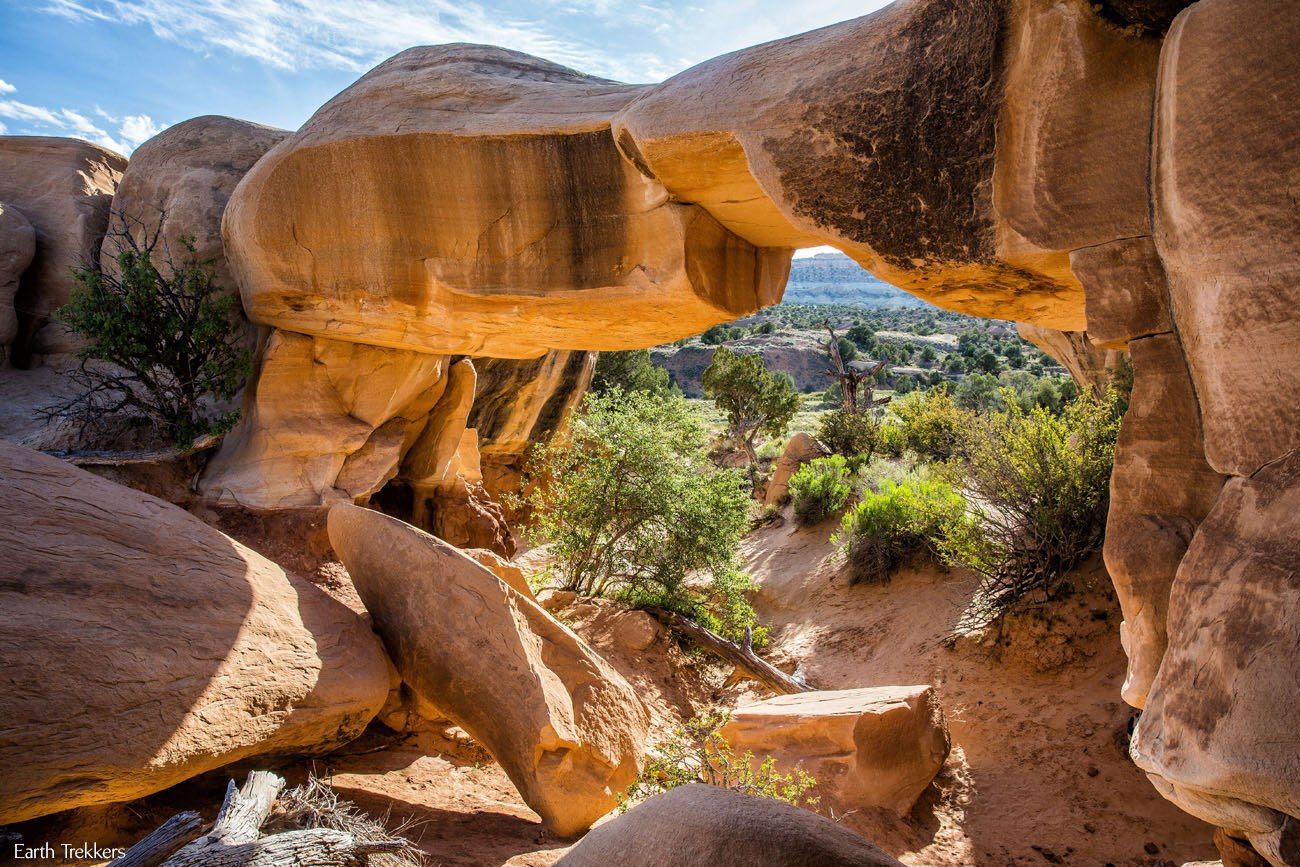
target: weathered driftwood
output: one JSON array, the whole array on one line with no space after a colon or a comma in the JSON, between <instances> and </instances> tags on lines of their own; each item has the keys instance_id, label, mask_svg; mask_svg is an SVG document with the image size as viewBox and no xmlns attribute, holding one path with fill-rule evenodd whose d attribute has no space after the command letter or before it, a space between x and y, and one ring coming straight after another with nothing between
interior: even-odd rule
<instances>
[{"instance_id":1,"label":"weathered driftwood","mask_svg":"<svg viewBox=\"0 0 1300 867\"><path fill-rule=\"evenodd\" d=\"M746 628L744 644L740 644L730 641L687 618L662 608L652 607L645 609L665 625L685 635L703 648L735 666L737 670L780 695L812 691L812 687L802 680L787 674L761 658L752 650L752 636L750 630Z\"/></svg>"},{"instance_id":2,"label":"weathered driftwood","mask_svg":"<svg viewBox=\"0 0 1300 867\"><path fill-rule=\"evenodd\" d=\"M131 865L160 864L164 867L281 867L288 864L297 867L358 867L366 864L369 855L402 850L407 846L406 840L364 842L347 832L324 828L290 831L261 838L260 831L285 783L283 779L271 772L255 771L250 774L242 789L230 782L222 807L210 830L160 862L129 861ZM122 856L127 859L141 845L162 832L162 827ZM109 867L122 867L122 858Z\"/></svg>"},{"instance_id":3,"label":"weathered driftwood","mask_svg":"<svg viewBox=\"0 0 1300 867\"><path fill-rule=\"evenodd\" d=\"M136 464L159 463L183 458L212 448L219 444L222 436L209 434L197 438L188 447L147 450L123 451L93 450L78 450L50 451L46 453L78 466L123 466Z\"/></svg>"},{"instance_id":4,"label":"weathered driftwood","mask_svg":"<svg viewBox=\"0 0 1300 867\"><path fill-rule=\"evenodd\" d=\"M187 811L174 815L150 834L131 847L121 856L110 863L108 867L157 867L180 848L193 840L202 834L205 824L198 813Z\"/></svg>"}]
</instances>

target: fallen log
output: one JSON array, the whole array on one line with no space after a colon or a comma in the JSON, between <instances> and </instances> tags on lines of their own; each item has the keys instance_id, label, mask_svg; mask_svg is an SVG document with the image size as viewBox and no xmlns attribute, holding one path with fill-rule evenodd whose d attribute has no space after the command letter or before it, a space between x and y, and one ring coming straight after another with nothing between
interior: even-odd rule
<instances>
[{"instance_id":1,"label":"fallen log","mask_svg":"<svg viewBox=\"0 0 1300 867\"><path fill-rule=\"evenodd\" d=\"M152 867L156 864L166 867L281 867L288 864L297 867L364 867L371 855L400 851L408 846L407 840L361 841L348 832L325 828L289 831L262 837L261 829L286 781L265 770L250 773L242 789L230 782L220 811L210 830L188 843L161 862L141 860L145 854L135 852L151 839L160 837L164 828L180 817L174 817L110 865L114 867Z\"/></svg>"},{"instance_id":2,"label":"fallen log","mask_svg":"<svg viewBox=\"0 0 1300 867\"><path fill-rule=\"evenodd\" d=\"M743 645L733 642L675 612L656 607L648 607L644 609L666 626L686 636L703 648L735 666L738 671L757 681L777 694L790 694L813 691L812 687L802 680L787 674L761 658L752 650L752 633L747 627Z\"/></svg>"},{"instance_id":3,"label":"fallen log","mask_svg":"<svg viewBox=\"0 0 1300 867\"><path fill-rule=\"evenodd\" d=\"M158 867L180 848L202 834L205 824L198 813L188 811L174 815L150 834L132 846L122 855L110 863L108 867Z\"/></svg>"}]
</instances>

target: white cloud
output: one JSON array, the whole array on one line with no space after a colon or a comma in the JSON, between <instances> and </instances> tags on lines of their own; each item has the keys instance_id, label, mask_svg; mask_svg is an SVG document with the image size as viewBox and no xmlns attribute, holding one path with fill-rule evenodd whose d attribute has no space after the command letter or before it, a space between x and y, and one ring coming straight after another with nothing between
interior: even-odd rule
<instances>
[{"instance_id":1,"label":"white cloud","mask_svg":"<svg viewBox=\"0 0 1300 867\"><path fill-rule=\"evenodd\" d=\"M0 79L0 94L11 93L15 91L16 87L2 79Z\"/></svg>"},{"instance_id":2,"label":"white cloud","mask_svg":"<svg viewBox=\"0 0 1300 867\"><path fill-rule=\"evenodd\" d=\"M584 45L580 40L552 35L538 22L516 18L465 0L248 0L242 3L217 0L49 0L45 10L68 18L118 22L149 26L157 37L210 49L219 48L284 69L339 68L361 71L411 45L467 41L502 45L572 65L581 65L601 75L636 74L638 57Z\"/></svg>"},{"instance_id":3,"label":"white cloud","mask_svg":"<svg viewBox=\"0 0 1300 867\"><path fill-rule=\"evenodd\" d=\"M527 52L591 73L629 81L655 81L717 54L861 15L885 5L889 0L718 0L706 3L689 0L242 0L45 0L45 11L69 18L149 27L156 36L205 53L217 49L287 70L322 68L361 71L411 45L457 42L487 43Z\"/></svg>"},{"instance_id":4,"label":"white cloud","mask_svg":"<svg viewBox=\"0 0 1300 867\"><path fill-rule=\"evenodd\" d=\"M166 128L167 124L154 122L148 115L127 115L119 121L97 107L95 113L116 127L116 132L111 132L77 110L66 108L52 109L6 98L0 98L0 117L22 123L16 131L20 134L55 134L79 137L128 156L141 143ZM16 88L8 86L0 89L0 93L14 93ZM7 127L0 123L0 134L6 134Z\"/></svg>"},{"instance_id":5,"label":"white cloud","mask_svg":"<svg viewBox=\"0 0 1300 867\"><path fill-rule=\"evenodd\" d=\"M160 124L154 121L147 115L127 115L122 120L119 127L119 135L132 149L165 129L168 124Z\"/></svg>"}]
</instances>

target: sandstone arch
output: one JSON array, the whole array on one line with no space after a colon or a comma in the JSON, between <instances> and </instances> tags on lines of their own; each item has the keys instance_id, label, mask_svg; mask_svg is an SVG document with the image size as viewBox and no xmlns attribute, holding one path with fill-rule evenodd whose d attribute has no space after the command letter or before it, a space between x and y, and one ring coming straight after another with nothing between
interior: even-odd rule
<instances>
[{"instance_id":1,"label":"sandstone arch","mask_svg":"<svg viewBox=\"0 0 1300 867\"><path fill-rule=\"evenodd\" d=\"M1136 749L1162 791L1188 809L1252 839L1275 864L1294 860L1280 831L1294 814L1295 772L1266 749L1255 760L1239 749L1244 723L1217 742L1204 719L1197 753L1171 749L1162 729L1198 655L1279 658L1292 634L1282 614L1251 621L1254 636L1226 641L1197 630L1201 584L1260 587L1272 566L1300 561L1293 540L1239 518L1288 502L1295 480L1285 469L1300 440L1299 224L1292 177L1300 160L1300 91L1300 9L1281 0L973 0L902 0L873 15L717 58L653 87L620 86L510 52L469 45L411 49L365 75L259 163L236 190L224 221L225 245L251 318L307 340L368 344L417 359L456 355L527 361L563 352L648 346L777 301L790 248L831 243L883 278L942 306L1074 334L1110 351L1131 350L1136 378L1134 401L1120 441L1106 554L1125 613L1130 669L1123 696L1135 705L1165 709L1143 724ZM1258 736L1277 734L1300 712L1300 685L1287 682L1251 706ZM1223 553L1231 538L1247 538L1273 558L1244 577ZM1204 779L1249 780L1224 796ZM1236 596L1238 610L1257 604L1254 590Z\"/></svg>"}]
</instances>

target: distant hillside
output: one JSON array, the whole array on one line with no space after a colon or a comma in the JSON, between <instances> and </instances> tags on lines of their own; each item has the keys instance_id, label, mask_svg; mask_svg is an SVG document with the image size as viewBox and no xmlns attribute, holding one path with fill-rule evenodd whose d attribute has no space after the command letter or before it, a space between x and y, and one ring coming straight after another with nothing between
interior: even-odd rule
<instances>
[{"instance_id":1,"label":"distant hillside","mask_svg":"<svg viewBox=\"0 0 1300 867\"><path fill-rule=\"evenodd\" d=\"M846 255L841 253L823 253L811 257L796 259L792 263L790 276L782 303L807 304L840 304L873 309L920 308L930 306L920 299L875 278Z\"/></svg>"}]
</instances>

